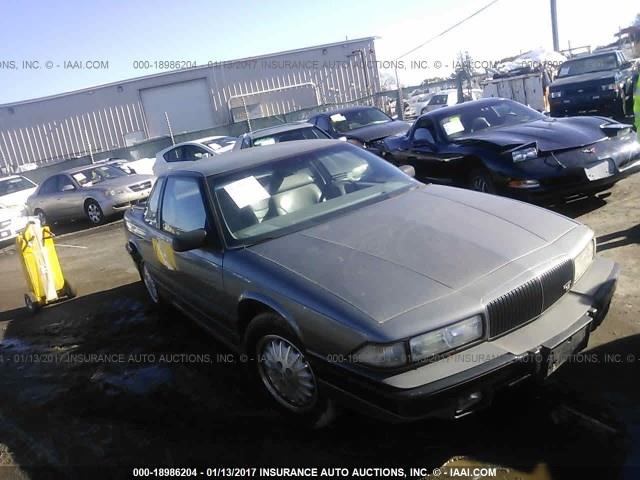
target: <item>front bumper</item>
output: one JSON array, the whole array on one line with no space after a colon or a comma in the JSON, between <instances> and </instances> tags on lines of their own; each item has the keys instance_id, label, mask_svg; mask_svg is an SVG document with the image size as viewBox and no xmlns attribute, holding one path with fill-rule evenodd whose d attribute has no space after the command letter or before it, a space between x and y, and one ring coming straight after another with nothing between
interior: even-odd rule
<instances>
[{"instance_id":1,"label":"front bumper","mask_svg":"<svg viewBox=\"0 0 640 480\"><path fill-rule=\"evenodd\" d=\"M606 259L598 258L569 293L534 321L504 336L485 342L439 361L402 372L381 376L356 374L353 370L345 373L345 367L328 364L316 358L314 364L324 388L340 401L378 418L398 422L430 417L458 418L488 405L497 392L533 377L544 379L550 372L551 352L561 345L565 351L566 342L574 341L569 353L574 353L586 347L590 333L602 323L608 311L619 273L618 265Z\"/></svg>"},{"instance_id":2,"label":"front bumper","mask_svg":"<svg viewBox=\"0 0 640 480\"><path fill-rule=\"evenodd\" d=\"M606 92L585 94L572 96L568 98L550 99L550 112L552 117L570 116L596 114L609 114L613 116L620 114L622 110L622 99L618 93L608 91Z\"/></svg>"},{"instance_id":3,"label":"front bumper","mask_svg":"<svg viewBox=\"0 0 640 480\"><path fill-rule=\"evenodd\" d=\"M151 188L137 192L129 192L108 198L103 208L104 214L108 216L116 214L125 211L130 208L130 207L146 200L151 192Z\"/></svg>"},{"instance_id":4,"label":"front bumper","mask_svg":"<svg viewBox=\"0 0 640 480\"><path fill-rule=\"evenodd\" d=\"M593 181L588 180L585 176L582 180L571 183L544 184L540 187L528 189L513 188L503 185L500 189L500 193L508 197L534 203L542 203L582 196L597 193L611 188L614 184L632 174L640 171L640 159L639 159L619 170L614 174L605 178Z\"/></svg>"}]
</instances>

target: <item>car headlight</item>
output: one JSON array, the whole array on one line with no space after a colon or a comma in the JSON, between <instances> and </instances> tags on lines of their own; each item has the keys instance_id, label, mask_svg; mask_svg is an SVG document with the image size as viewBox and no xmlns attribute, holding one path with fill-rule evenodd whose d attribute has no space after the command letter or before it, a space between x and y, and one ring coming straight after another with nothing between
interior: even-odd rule
<instances>
[{"instance_id":1,"label":"car headlight","mask_svg":"<svg viewBox=\"0 0 640 480\"><path fill-rule=\"evenodd\" d=\"M367 344L355 353L354 358L355 362L377 367L397 367L407 364L407 355L404 341L396 343L387 345L379 344Z\"/></svg>"},{"instance_id":2,"label":"car headlight","mask_svg":"<svg viewBox=\"0 0 640 480\"><path fill-rule=\"evenodd\" d=\"M574 274L573 283L575 284L587 270L591 264L595 256L596 248L596 242L592 235L589 241L586 245L573 259L574 263Z\"/></svg>"},{"instance_id":3,"label":"car headlight","mask_svg":"<svg viewBox=\"0 0 640 480\"><path fill-rule=\"evenodd\" d=\"M562 96L562 91L554 91L550 93L550 97L553 99L557 98L561 98Z\"/></svg>"},{"instance_id":4,"label":"car headlight","mask_svg":"<svg viewBox=\"0 0 640 480\"><path fill-rule=\"evenodd\" d=\"M537 158L538 156L538 152L537 147L529 147L521 149L512 152L512 157L514 162L520 162Z\"/></svg>"},{"instance_id":5,"label":"car headlight","mask_svg":"<svg viewBox=\"0 0 640 480\"><path fill-rule=\"evenodd\" d=\"M617 84L615 83L611 83L609 84L601 85L601 90L604 91L617 90Z\"/></svg>"},{"instance_id":6,"label":"car headlight","mask_svg":"<svg viewBox=\"0 0 640 480\"><path fill-rule=\"evenodd\" d=\"M122 189L114 189L105 191L106 197L111 197L119 195L124 194L126 191Z\"/></svg>"},{"instance_id":7,"label":"car headlight","mask_svg":"<svg viewBox=\"0 0 640 480\"><path fill-rule=\"evenodd\" d=\"M451 350L458 348L481 338L483 334L482 318L479 314L475 316L434 331L426 333L410 339L409 343L411 359L414 362L422 360L439 355Z\"/></svg>"}]
</instances>

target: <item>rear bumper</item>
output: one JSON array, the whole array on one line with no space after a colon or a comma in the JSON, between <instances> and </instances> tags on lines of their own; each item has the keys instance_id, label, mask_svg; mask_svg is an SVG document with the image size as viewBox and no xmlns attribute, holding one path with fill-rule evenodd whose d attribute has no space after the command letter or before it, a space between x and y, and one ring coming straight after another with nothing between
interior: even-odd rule
<instances>
[{"instance_id":1,"label":"rear bumper","mask_svg":"<svg viewBox=\"0 0 640 480\"><path fill-rule=\"evenodd\" d=\"M507 335L466 350L457 355L398 374L375 378L355 373L317 359L313 362L324 388L337 400L375 417L394 422L408 421L428 417L458 418L490 404L495 394L530 378L543 379L547 376L551 349L575 340L570 350L574 353L584 349L588 343L589 333L599 326L606 316L616 285L620 269L615 263L598 258L572 290L536 320ZM449 363L444 368L456 373L434 379L433 369L441 370L443 362ZM506 345L528 345L523 349L514 348L511 352Z\"/></svg>"}]
</instances>

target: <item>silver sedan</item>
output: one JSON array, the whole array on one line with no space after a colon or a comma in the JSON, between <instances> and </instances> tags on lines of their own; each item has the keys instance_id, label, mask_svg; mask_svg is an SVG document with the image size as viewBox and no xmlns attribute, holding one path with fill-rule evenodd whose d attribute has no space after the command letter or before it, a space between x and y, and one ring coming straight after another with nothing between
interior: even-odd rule
<instances>
[{"instance_id":1,"label":"silver sedan","mask_svg":"<svg viewBox=\"0 0 640 480\"><path fill-rule=\"evenodd\" d=\"M30 214L39 216L43 223L82 218L86 218L93 224L97 225L103 223L105 219L129 208L131 205L146 199L153 185L155 177L148 175L128 175L121 170L110 165L94 165L75 168L61 172L45 180L27 201L28 210Z\"/></svg>"}]
</instances>

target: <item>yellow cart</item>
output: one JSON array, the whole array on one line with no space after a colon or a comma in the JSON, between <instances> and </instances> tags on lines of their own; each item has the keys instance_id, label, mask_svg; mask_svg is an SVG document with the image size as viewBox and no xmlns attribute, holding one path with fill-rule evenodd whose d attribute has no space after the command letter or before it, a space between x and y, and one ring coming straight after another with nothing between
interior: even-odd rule
<instances>
[{"instance_id":1,"label":"yellow cart","mask_svg":"<svg viewBox=\"0 0 640 480\"><path fill-rule=\"evenodd\" d=\"M35 219L30 221L16 239L16 247L20 257L26 281L30 291L24 295L25 304L30 312L35 313L45 305L65 299L73 298L75 293L72 287L64 278L53 240L53 235L48 226L41 226L39 220Z\"/></svg>"}]
</instances>

